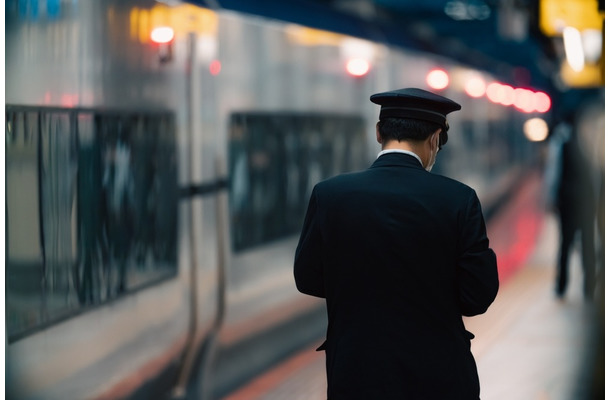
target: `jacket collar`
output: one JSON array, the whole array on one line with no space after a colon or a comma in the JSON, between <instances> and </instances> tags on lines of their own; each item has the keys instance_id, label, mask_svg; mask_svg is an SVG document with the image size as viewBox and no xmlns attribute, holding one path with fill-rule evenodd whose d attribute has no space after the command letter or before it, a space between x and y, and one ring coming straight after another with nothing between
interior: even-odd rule
<instances>
[{"instance_id":1,"label":"jacket collar","mask_svg":"<svg viewBox=\"0 0 610 400\"><path fill-rule=\"evenodd\" d=\"M392 152L379 156L371 166L371 168L381 167L396 166L400 166L416 168L420 169L425 170L418 159L411 155L403 153Z\"/></svg>"}]
</instances>

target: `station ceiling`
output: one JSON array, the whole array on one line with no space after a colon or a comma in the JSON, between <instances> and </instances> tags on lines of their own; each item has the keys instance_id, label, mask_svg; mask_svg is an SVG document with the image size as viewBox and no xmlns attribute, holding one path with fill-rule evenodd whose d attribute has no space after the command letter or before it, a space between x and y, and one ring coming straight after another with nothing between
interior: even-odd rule
<instances>
[{"instance_id":1,"label":"station ceiling","mask_svg":"<svg viewBox=\"0 0 610 400\"><path fill-rule=\"evenodd\" d=\"M550 84L548 71L553 68L555 55L552 43L537 30L537 18L535 5L527 0L513 0L511 6L502 5L507 1L491 0L427 0L423 1L403 0L370 0L378 20L385 20L402 27L405 33L416 39L422 49L451 58L496 74L514 85L521 86L535 85L546 86Z\"/></svg>"},{"instance_id":2,"label":"station ceiling","mask_svg":"<svg viewBox=\"0 0 610 400\"><path fill-rule=\"evenodd\" d=\"M557 40L542 33L539 27L539 5L542 0L289 0L191 0L208 7L232 9L297 23L307 26L359 36L365 31L367 36L394 45L437 54L492 73L509 84L549 91L556 90L558 70L564 56L558 47ZM586 0L596 2L600 10L604 9L604 0ZM579 0L546 0L551 1L583 1Z\"/></svg>"},{"instance_id":3,"label":"station ceiling","mask_svg":"<svg viewBox=\"0 0 610 400\"><path fill-rule=\"evenodd\" d=\"M510 84L518 86L534 86L551 92L563 84L559 78L561 66L565 58L561 37L553 37L541 31L541 20L548 24L549 17L541 17L543 7L557 11L572 14L569 24L583 20L589 20L605 8L604 0L356 0L313 0L347 12L351 9L362 17L371 19L380 24L387 23L393 25L416 42L418 48L463 62L468 65L492 72ZM587 14L579 8L590 10Z\"/></svg>"}]
</instances>

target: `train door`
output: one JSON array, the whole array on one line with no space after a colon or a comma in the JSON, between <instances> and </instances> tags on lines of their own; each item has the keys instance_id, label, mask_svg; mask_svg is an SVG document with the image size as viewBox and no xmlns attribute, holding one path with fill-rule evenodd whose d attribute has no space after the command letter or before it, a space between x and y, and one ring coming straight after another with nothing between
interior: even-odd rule
<instances>
[{"instance_id":1,"label":"train door","mask_svg":"<svg viewBox=\"0 0 610 400\"><path fill-rule=\"evenodd\" d=\"M185 356L173 395L178 398L185 397L203 399L209 398L212 378L211 363L216 347L216 337L223 320L225 295L225 268L227 251L227 187L223 164L222 150L223 138L217 134L218 126L215 99L215 82L210 73L208 55L203 48L216 38L212 36L191 31L185 39L186 57L186 71L185 136L182 143L182 153L185 158L186 177L181 187L181 213L183 245L187 248L190 315L189 336ZM202 9L190 9L195 14L205 14L208 19L216 18L211 11Z\"/></svg>"}]
</instances>

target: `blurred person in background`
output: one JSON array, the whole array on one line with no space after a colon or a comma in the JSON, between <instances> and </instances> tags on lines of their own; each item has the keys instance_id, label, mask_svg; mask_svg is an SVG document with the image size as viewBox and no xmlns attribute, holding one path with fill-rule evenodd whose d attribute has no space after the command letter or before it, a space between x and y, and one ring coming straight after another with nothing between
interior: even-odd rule
<instances>
[{"instance_id":1,"label":"blurred person in background","mask_svg":"<svg viewBox=\"0 0 610 400\"><path fill-rule=\"evenodd\" d=\"M563 299L569 282L569 258L576 238L580 235L580 250L582 261L584 284L583 290L585 298L589 299L593 297L595 286L595 215L598 206L594 192L593 178L591 166L574 124L574 118L570 116L556 125L549 143L549 154L545 180L548 193L547 197L548 207L557 213L560 226L560 245L558 254L555 287L555 294L559 299Z\"/></svg>"},{"instance_id":2,"label":"blurred person in background","mask_svg":"<svg viewBox=\"0 0 610 400\"><path fill-rule=\"evenodd\" d=\"M479 399L480 386L476 364L470 350L470 343L474 336L464 328L462 317L484 313L495 298L499 286L496 257L489 244L479 199L472 188L446 177L430 173L438 152L448 139L447 113L462 109L460 105L447 98L419 89L401 89L371 96L371 101L381 106L380 119L376 127L377 140L382 146L382 152L368 170L338 176L318 183L313 189L295 257L294 272L297 287L301 292L326 299L328 319L326 340L318 350L326 351L327 393L329 399Z\"/></svg>"}]
</instances>

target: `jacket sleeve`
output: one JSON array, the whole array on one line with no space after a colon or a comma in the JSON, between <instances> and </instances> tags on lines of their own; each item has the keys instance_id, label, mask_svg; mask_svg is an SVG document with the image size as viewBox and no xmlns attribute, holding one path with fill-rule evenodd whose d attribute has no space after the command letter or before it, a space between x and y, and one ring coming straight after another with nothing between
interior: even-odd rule
<instances>
[{"instance_id":1,"label":"jacket sleeve","mask_svg":"<svg viewBox=\"0 0 610 400\"><path fill-rule=\"evenodd\" d=\"M294 265L294 276L297 289L301 292L310 295L324 298L325 296L322 261L322 237L318 221L318 205L316 195L316 188L314 188L309 203L299 242L296 251Z\"/></svg>"},{"instance_id":2,"label":"jacket sleeve","mask_svg":"<svg viewBox=\"0 0 610 400\"><path fill-rule=\"evenodd\" d=\"M479 199L473 190L470 196L464 218L459 244L459 252L457 268L459 298L461 314L465 316L472 316L484 313L496 297L499 286L496 255L490 247Z\"/></svg>"}]
</instances>

